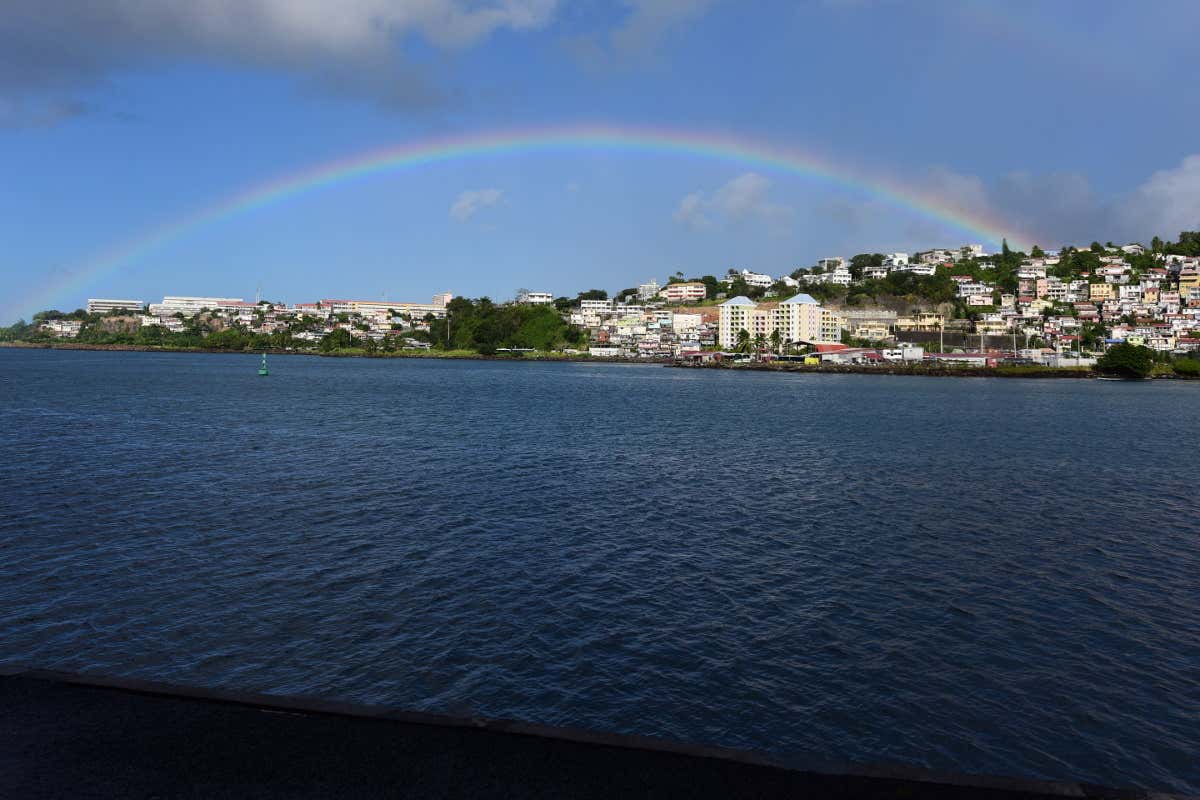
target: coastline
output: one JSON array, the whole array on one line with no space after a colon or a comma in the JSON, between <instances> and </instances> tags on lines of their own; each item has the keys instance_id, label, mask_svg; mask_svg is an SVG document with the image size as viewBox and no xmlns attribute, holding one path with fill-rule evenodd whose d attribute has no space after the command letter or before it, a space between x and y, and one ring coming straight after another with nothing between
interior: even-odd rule
<instances>
[{"instance_id":1,"label":"coastline","mask_svg":"<svg viewBox=\"0 0 1200 800\"><path fill-rule=\"evenodd\" d=\"M786 362L782 363L716 364L693 365L689 364L671 364L672 367L691 369L743 370L788 373L827 374L853 374L928 377L960 377L1059 379L1088 379L1097 377L1098 373L1088 368L1014 367L980 367L933 365L907 366L897 364L885 366L838 364L818 366Z\"/></svg>"},{"instance_id":2,"label":"coastline","mask_svg":"<svg viewBox=\"0 0 1200 800\"><path fill-rule=\"evenodd\" d=\"M489 355L459 351L369 353L362 351L338 351L328 352L275 349L238 351L212 348L174 348L145 345L64 343L50 342L0 342L0 348L24 349L255 355L263 353L274 356L300 356L332 358L410 359L489 361L512 363L542 363L553 362L640 365L654 365L682 369L766 372L801 374L857 374L864 375L954 378L1093 379L1100 374L1090 368L1012 367L978 367L935 365L908 366L899 364L876 366L843 364L815 366L789 362L688 364L662 359L546 354L530 355ZM1146 380L1191 380L1190 378L1171 373L1147 376Z\"/></svg>"},{"instance_id":3,"label":"coastline","mask_svg":"<svg viewBox=\"0 0 1200 800\"><path fill-rule=\"evenodd\" d=\"M495 361L513 363L561 362L638 364L668 366L673 362L665 359L610 357L594 357L587 355L540 354L535 356L523 355L488 355L463 351L420 351L368 353L359 349L325 352L305 350L301 351L273 348L250 350L234 350L215 348L185 348L163 347L151 345L97 344L58 342L0 342L0 348L25 349L176 353L246 355L297 356L332 358L462 360Z\"/></svg>"}]
</instances>

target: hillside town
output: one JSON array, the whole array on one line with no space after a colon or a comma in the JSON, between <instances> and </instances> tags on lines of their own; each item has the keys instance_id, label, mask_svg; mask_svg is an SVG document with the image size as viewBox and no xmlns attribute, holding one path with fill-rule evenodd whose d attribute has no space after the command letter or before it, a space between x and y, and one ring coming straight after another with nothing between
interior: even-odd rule
<instances>
[{"instance_id":1,"label":"hillside town","mask_svg":"<svg viewBox=\"0 0 1200 800\"><path fill-rule=\"evenodd\" d=\"M446 291L425 302L331 299L291 304L227 297L168 296L148 305L140 299L89 299L86 308L73 313L41 312L22 338L102 340L106 334L149 344L184 335L204 347L322 349L361 348L370 352L457 348L525 352L551 349L566 355L630 359L736 360L803 359L809 363L867 363L931 360L983 366L1012 362L1052 366L1087 365L1116 342L1141 345L1160 353L1186 354L1200 349L1200 256L1185 251L1200 243L1192 232L1183 232L1180 248L1155 240L1149 248L1137 243L1045 251L988 253L978 244L921 251L832 256L782 276L731 267L725 275L688 278L679 271L661 284L654 279L614 294L593 289L571 298L520 288L510 302L467 301ZM481 314L514 307L515 333L483 341ZM542 334L522 336L520 330L537 318Z\"/></svg>"}]
</instances>

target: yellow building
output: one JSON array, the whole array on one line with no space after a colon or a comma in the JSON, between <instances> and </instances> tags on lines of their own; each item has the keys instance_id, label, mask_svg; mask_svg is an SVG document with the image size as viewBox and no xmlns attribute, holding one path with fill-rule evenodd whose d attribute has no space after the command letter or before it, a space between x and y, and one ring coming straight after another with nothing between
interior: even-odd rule
<instances>
[{"instance_id":1,"label":"yellow building","mask_svg":"<svg viewBox=\"0 0 1200 800\"><path fill-rule=\"evenodd\" d=\"M821 309L819 341L828 342L839 342L841 338L841 333L844 326L844 318L841 316L827 309Z\"/></svg>"},{"instance_id":2,"label":"yellow building","mask_svg":"<svg viewBox=\"0 0 1200 800\"><path fill-rule=\"evenodd\" d=\"M1179 278L1179 293L1182 298L1187 298L1195 296L1200 296L1200 271L1189 268L1186 268L1181 271Z\"/></svg>"},{"instance_id":3,"label":"yellow building","mask_svg":"<svg viewBox=\"0 0 1200 800\"><path fill-rule=\"evenodd\" d=\"M887 339L890 335L888 326L880 323L866 323L858 326L852 329L851 334L854 338L871 341L877 341Z\"/></svg>"},{"instance_id":4,"label":"yellow building","mask_svg":"<svg viewBox=\"0 0 1200 800\"><path fill-rule=\"evenodd\" d=\"M1114 299L1114 284L1104 283L1093 283L1089 285L1089 299L1095 301L1109 300Z\"/></svg>"},{"instance_id":5,"label":"yellow building","mask_svg":"<svg viewBox=\"0 0 1200 800\"><path fill-rule=\"evenodd\" d=\"M944 315L932 312L920 312L914 315L906 317L897 317L895 324L896 331L936 331L942 328L945 322Z\"/></svg>"},{"instance_id":6,"label":"yellow building","mask_svg":"<svg viewBox=\"0 0 1200 800\"><path fill-rule=\"evenodd\" d=\"M976 323L976 333L987 335L1000 335L1006 333L1008 329L1006 323L1002 320L981 320Z\"/></svg>"},{"instance_id":7,"label":"yellow building","mask_svg":"<svg viewBox=\"0 0 1200 800\"><path fill-rule=\"evenodd\" d=\"M743 296L732 298L719 305L718 343L724 350L737 347L739 331L745 330L753 340L760 336L770 339L775 330L779 332L781 341L786 343L820 341L827 342L839 342L842 322L840 316L824 308L810 295L799 294L777 304L771 303L758 304Z\"/></svg>"}]
</instances>

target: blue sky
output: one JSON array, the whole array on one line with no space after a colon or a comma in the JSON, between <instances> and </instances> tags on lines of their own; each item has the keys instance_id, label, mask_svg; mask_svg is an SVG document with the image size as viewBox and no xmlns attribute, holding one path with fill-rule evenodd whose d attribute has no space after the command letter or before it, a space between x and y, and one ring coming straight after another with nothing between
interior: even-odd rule
<instances>
[{"instance_id":1,"label":"blue sky","mask_svg":"<svg viewBox=\"0 0 1200 800\"><path fill-rule=\"evenodd\" d=\"M69 310L91 296L157 299L165 294L263 295L292 302L339 296L420 300L440 290L507 300L519 286L567 295L591 286L613 290L674 272L718 274L735 265L780 274L829 255L966 243L980 237L882 201L866 192L729 161L587 150L514 153L367 177L208 224L99 272L86 269L101 253L250 185L371 149L455 134L589 122L710 132L817 154L839 167L904 183L950 206L1032 232L1043 246L1111 239L1146 239L1200 226L1200 62L1193 54L1200 7L1192 2L1030 2L842 0L749 3L714 0L349 0L336 4L310 0L175 0L72 4L51 14L35 0L9 0L0 19L0 322L6 323L48 304ZM704 223L680 205L696 197Z\"/></svg>"}]
</instances>

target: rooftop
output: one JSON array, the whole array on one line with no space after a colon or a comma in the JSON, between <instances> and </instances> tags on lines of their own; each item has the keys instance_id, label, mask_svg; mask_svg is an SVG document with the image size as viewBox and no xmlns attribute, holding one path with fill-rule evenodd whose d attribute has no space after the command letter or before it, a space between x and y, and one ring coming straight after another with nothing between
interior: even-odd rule
<instances>
[{"instance_id":1,"label":"rooftop","mask_svg":"<svg viewBox=\"0 0 1200 800\"><path fill-rule=\"evenodd\" d=\"M729 299L722 303L723 306L744 306L755 307L756 303L744 296L740 296L740 295Z\"/></svg>"},{"instance_id":2,"label":"rooftop","mask_svg":"<svg viewBox=\"0 0 1200 800\"><path fill-rule=\"evenodd\" d=\"M808 294L804 293L801 293L779 303L782 305L801 304L806 304L819 305L818 301Z\"/></svg>"}]
</instances>

